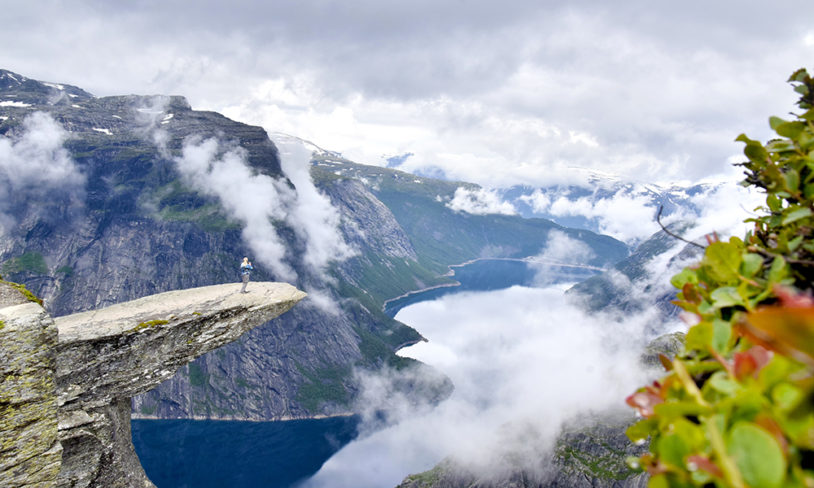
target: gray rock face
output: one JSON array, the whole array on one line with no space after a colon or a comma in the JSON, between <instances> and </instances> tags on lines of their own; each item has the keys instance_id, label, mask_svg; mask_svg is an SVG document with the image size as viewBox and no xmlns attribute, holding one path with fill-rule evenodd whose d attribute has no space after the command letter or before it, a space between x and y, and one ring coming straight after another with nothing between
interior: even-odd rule
<instances>
[{"instance_id":1,"label":"gray rock face","mask_svg":"<svg viewBox=\"0 0 814 488\"><path fill-rule=\"evenodd\" d=\"M8 285L0 283L0 486L8 487L29 486L53 486L60 467L62 448L57 439L57 398L55 381L57 330L53 321L40 305L28 301L18 292Z\"/></svg>"},{"instance_id":2,"label":"gray rock face","mask_svg":"<svg viewBox=\"0 0 814 488\"><path fill-rule=\"evenodd\" d=\"M4 294L0 293L0 356L4 379L0 385L3 441L0 445L0 479L2 486L117 487L153 487L143 472L131 442L130 421L131 397L149 390L174 375L177 369L198 357L236 339L247 331L284 313L305 297L304 293L285 283L252 282L249 293L240 294L238 284L218 285L163 293L97 310L51 319L41 306L28 302L17 304L21 299L12 295L11 306L2 307Z\"/></svg>"}]
</instances>

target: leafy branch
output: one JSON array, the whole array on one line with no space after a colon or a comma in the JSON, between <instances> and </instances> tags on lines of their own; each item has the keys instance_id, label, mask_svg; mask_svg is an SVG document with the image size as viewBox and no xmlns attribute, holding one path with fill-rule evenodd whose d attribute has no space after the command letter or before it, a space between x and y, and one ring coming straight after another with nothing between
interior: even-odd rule
<instances>
[{"instance_id":1,"label":"leafy branch","mask_svg":"<svg viewBox=\"0 0 814 488\"><path fill-rule=\"evenodd\" d=\"M667 375L631 394L626 400L643 418L626 431L631 441L650 441L650 452L629 462L650 474L649 487L814 487L814 381L814 300L811 296L814 274L814 80L801 68L788 79L801 98L796 104L805 111L789 121L772 116L768 122L779 137L762 144L741 134L736 140L745 143L745 186L754 186L766 191L766 205L759 208L760 215L746 220L755 226L743 239L734 237L725 242L713 236L704 248L702 261L676 274L670 282L679 290L675 301L690 324L683 351L675 358L660 357ZM656 219L663 230L674 237L660 222L661 208Z\"/></svg>"}]
</instances>

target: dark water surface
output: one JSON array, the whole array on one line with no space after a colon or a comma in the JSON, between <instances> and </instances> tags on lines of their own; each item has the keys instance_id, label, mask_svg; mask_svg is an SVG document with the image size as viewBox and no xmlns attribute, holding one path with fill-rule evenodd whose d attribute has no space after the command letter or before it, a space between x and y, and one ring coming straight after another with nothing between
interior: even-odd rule
<instances>
[{"instance_id":1,"label":"dark water surface","mask_svg":"<svg viewBox=\"0 0 814 488\"><path fill-rule=\"evenodd\" d=\"M355 417L336 417L324 419L260 422L194 420L132 420L132 436L134 446L148 477L160 488L288 488L316 473L325 461L343 446L356 437L359 420Z\"/></svg>"}]
</instances>

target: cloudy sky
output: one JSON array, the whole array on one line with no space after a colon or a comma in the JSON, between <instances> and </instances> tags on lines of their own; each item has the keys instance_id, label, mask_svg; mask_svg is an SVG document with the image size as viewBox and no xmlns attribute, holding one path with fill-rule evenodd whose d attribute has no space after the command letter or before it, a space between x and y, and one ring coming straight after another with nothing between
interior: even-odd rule
<instances>
[{"instance_id":1,"label":"cloudy sky","mask_svg":"<svg viewBox=\"0 0 814 488\"><path fill-rule=\"evenodd\" d=\"M762 139L768 138L767 116L792 111L795 97L784 81L794 69L814 65L814 1L740 1L626 2L518 0L495 2L456 0L383 1L379 0L216 1L24 1L0 0L2 16L0 67L40 80L73 84L100 96L122 94L177 94L187 96L194 108L220 111L236 119L301 137L362 163L385 164L388 158L412 153L403 163L404 170L439 168L450 177L496 186L569 180L583 173L563 171L572 167L588 168L646 182L695 181L732 175L731 160L741 149L733 140L741 131Z\"/></svg>"}]
</instances>

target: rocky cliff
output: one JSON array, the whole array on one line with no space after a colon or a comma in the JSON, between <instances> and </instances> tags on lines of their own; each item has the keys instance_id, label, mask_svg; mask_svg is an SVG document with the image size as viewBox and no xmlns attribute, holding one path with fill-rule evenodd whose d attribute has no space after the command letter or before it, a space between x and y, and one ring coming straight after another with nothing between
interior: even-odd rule
<instances>
[{"instance_id":1,"label":"rocky cliff","mask_svg":"<svg viewBox=\"0 0 814 488\"><path fill-rule=\"evenodd\" d=\"M57 438L56 349L57 341L57 329L52 319L39 304L29 301L25 296L10 285L0 282L0 485L9 487L28 486L53 486L61 467L62 447Z\"/></svg>"},{"instance_id":2,"label":"rocky cliff","mask_svg":"<svg viewBox=\"0 0 814 488\"><path fill-rule=\"evenodd\" d=\"M41 306L26 300L8 285L0 285L0 356L4 378L0 385L3 442L0 446L0 480L4 486L117 487L152 486L141 468L131 442L130 427L131 397L146 392L174 375L178 368L198 357L236 339L246 332L284 313L306 295L288 284L259 282L252 284L250 293L239 293L238 285L219 285L162 293L96 310L51 319ZM280 326L276 321L264 328Z\"/></svg>"}]
</instances>

